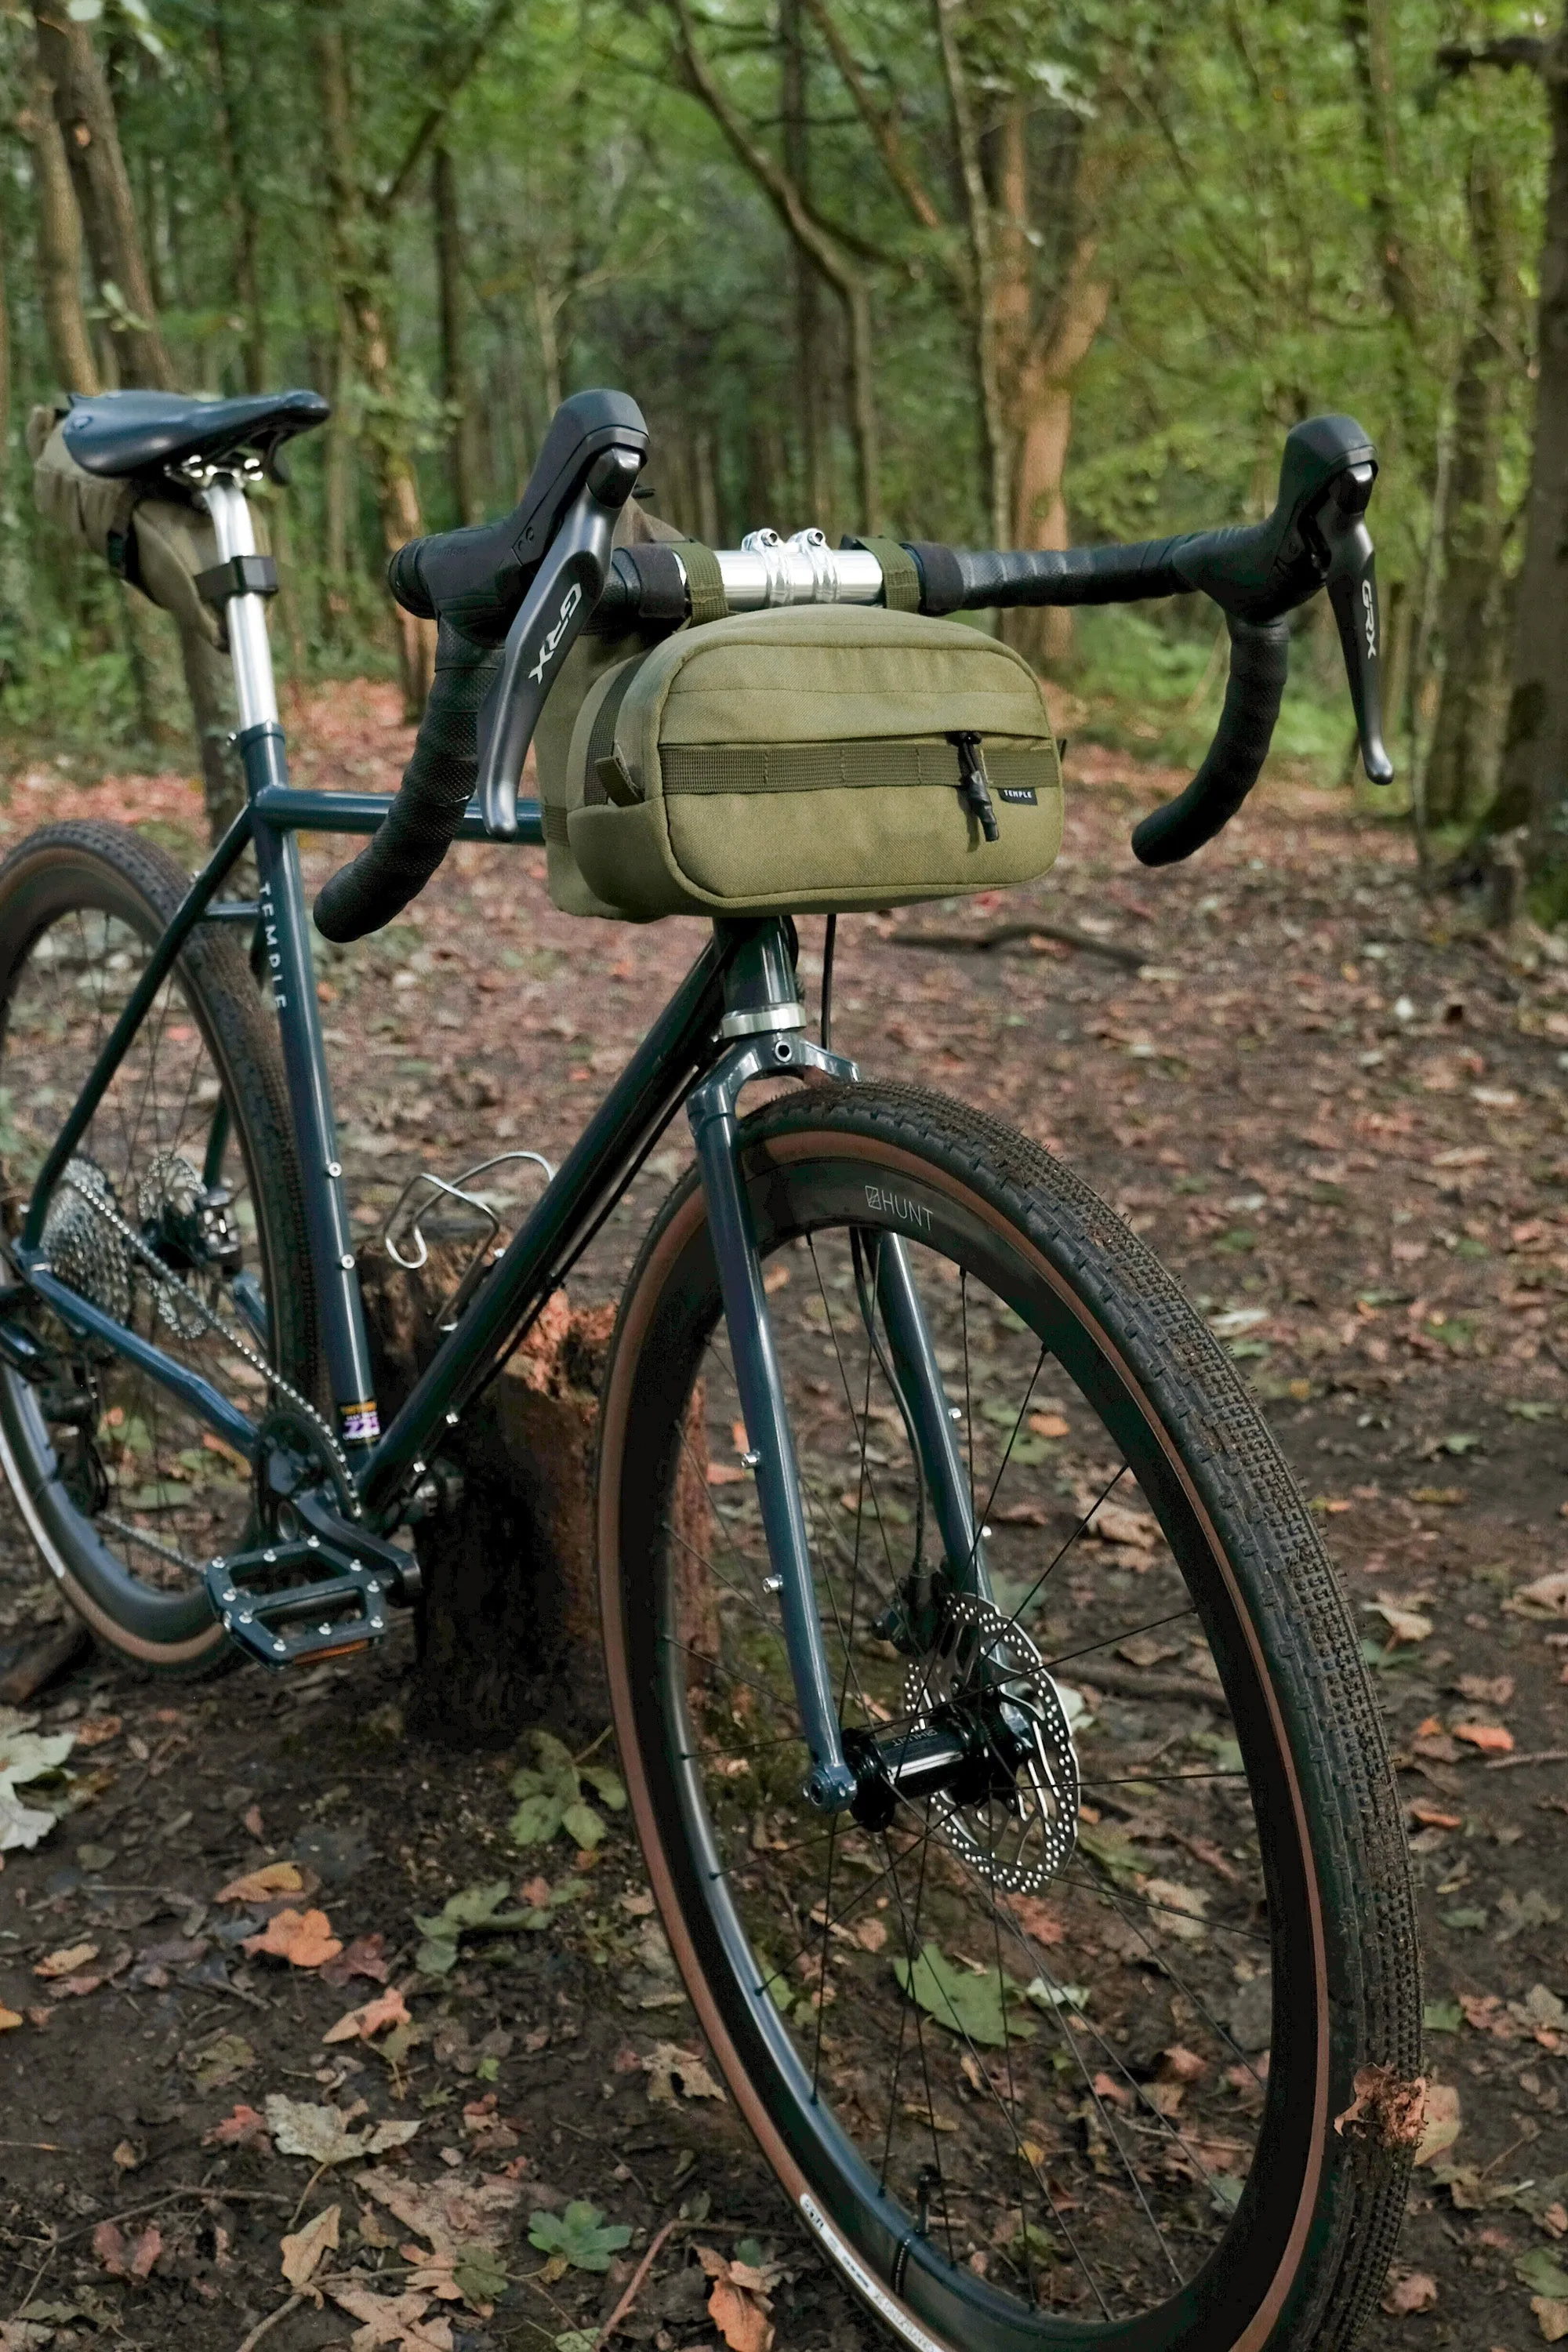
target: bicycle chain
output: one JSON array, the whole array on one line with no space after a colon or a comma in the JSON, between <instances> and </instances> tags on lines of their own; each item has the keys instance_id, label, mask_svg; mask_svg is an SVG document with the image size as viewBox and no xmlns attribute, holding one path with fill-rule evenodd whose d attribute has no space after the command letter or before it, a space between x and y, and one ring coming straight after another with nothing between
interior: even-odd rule
<instances>
[{"instance_id":1,"label":"bicycle chain","mask_svg":"<svg viewBox=\"0 0 1568 2352\"><path fill-rule=\"evenodd\" d=\"M178 1290L207 1328L276 1390L300 1409L321 1432L352 1496L353 1481L345 1454L325 1418L289 1380L248 1347L186 1282L164 1264L115 1208L74 1174L72 1163L68 1163L60 1180L112 1227L154 1276L159 1284Z\"/></svg>"}]
</instances>

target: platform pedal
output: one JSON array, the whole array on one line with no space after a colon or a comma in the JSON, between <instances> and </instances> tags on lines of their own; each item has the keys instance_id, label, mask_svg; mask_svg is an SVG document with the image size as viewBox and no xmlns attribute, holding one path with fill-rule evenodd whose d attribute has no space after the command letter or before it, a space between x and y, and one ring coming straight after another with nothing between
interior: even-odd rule
<instances>
[{"instance_id":1,"label":"platform pedal","mask_svg":"<svg viewBox=\"0 0 1568 2352\"><path fill-rule=\"evenodd\" d=\"M209 1561L203 1577L212 1606L231 1640L246 1654L274 1669L363 1649L386 1635L391 1607L408 1604L417 1588L417 1569L411 1557L365 1531L344 1528L342 1544L317 1535L281 1540ZM325 1572L302 1584L278 1583L273 1580L300 1569Z\"/></svg>"}]
</instances>

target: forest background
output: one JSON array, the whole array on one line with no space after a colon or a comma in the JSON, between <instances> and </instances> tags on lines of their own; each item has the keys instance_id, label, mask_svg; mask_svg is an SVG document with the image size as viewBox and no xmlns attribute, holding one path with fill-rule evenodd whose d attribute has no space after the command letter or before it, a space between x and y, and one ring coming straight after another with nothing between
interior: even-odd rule
<instances>
[{"instance_id":1,"label":"forest background","mask_svg":"<svg viewBox=\"0 0 1568 2352\"><path fill-rule=\"evenodd\" d=\"M0 733L88 770L190 738L173 624L65 547L34 511L24 428L34 404L118 383L226 393L304 383L331 394L333 423L290 453L295 486L270 512L284 581L273 637L289 679L399 669L412 712L426 656L412 626L400 636L381 579L387 547L513 503L556 401L595 382L632 391L654 428L653 506L713 544L764 521L1023 546L1156 535L1267 512L1285 431L1314 411L1349 409L1373 432L1384 469L1374 506L1400 797L1438 863L1472 873L1489 835L1518 839L1548 920L1568 907L1568 45L1537 11L1441 0L5 0L0 8ZM1017 641L1085 705L1089 726L1163 758L1193 757L1213 729L1225 668L1213 609L1191 598L1142 613L1007 616ZM1303 617L1279 747L1333 787L1352 778L1348 706L1321 599ZM186 645L212 812L226 798L221 677Z\"/></svg>"}]
</instances>

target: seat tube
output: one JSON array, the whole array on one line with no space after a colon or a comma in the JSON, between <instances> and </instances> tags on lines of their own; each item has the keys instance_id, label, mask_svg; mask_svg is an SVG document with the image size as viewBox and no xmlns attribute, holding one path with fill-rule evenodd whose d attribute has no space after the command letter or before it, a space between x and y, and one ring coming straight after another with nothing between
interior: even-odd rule
<instances>
[{"instance_id":1,"label":"seat tube","mask_svg":"<svg viewBox=\"0 0 1568 2352\"><path fill-rule=\"evenodd\" d=\"M379 1420L316 996L316 985L296 839L293 833L259 821L254 835L259 888L263 967L276 1011L303 1179L304 1202L328 1372L337 1409L338 1433L353 1462L379 1437ZM224 605L240 723L237 742L250 799L288 785L284 740L279 718L263 597L248 592L227 598ZM243 487L233 476L219 476L206 484L205 495L222 561L256 552L252 518Z\"/></svg>"}]
</instances>

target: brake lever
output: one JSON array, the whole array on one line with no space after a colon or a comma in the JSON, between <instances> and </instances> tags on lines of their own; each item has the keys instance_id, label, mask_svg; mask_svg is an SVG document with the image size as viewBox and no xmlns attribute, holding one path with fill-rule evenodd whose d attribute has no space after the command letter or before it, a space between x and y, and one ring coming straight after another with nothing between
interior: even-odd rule
<instances>
[{"instance_id":1,"label":"brake lever","mask_svg":"<svg viewBox=\"0 0 1568 2352\"><path fill-rule=\"evenodd\" d=\"M1383 786L1393 781L1394 767L1383 741L1380 678L1382 641L1375 579L1373 545L1364 518L1376 472L1375 464L1352 466L1335 478L1310 524L1327 549L1329 560L1325 585L1338 627L1356 722L1364 772L1370 782Z\"/></svg>"},{"instance_id":2,"label":"brake lever","mask_svg":"<svg viewBox=\"0 0 1568 2352\"><path fill-rule=\"evenodd\" d=\"M543 706L569 651L601 596L610 562L613 532L640 470L646 450L613 446L594 459L550 544L507 635L501 662L479 713L477 788L487 834L493 839L516 840L518 833L517 798L524 761Z\"/></svg>"}]
</instances>

